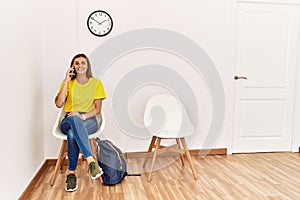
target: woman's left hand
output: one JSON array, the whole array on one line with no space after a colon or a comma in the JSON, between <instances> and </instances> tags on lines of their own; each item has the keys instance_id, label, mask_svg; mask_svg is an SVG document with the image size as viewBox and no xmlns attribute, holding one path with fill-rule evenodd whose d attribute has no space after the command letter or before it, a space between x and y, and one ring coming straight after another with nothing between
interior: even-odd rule
<instances>
[{"instance_id":1,"label":"woman's left hand","mask_svg":"<svg viewBox=\"0 0 300 200\"><path fill-rule=\"evenodd\" d=\"M68 117L75 116L77 115L78 116L81 118L81 115L77 112L70 112L69 114L68 112Z\"/></svg>"}]
</instances>

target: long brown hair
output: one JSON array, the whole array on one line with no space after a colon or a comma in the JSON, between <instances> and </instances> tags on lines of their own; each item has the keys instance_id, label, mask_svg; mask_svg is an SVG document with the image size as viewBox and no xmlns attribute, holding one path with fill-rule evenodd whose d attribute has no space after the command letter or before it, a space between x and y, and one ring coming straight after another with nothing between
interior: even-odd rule
<instances>
[{"instance_id":1,"label":"long brown hair","mask_svg":"<svg viewBox=\"0 0 300 200\"><path fill-rule=\"evenodd\" d=\"M71 62L70 66L71 68L74 64L75 59L81 57L85 58L87 62L87 68L88 66L86 73L87 78L89 78L93 77L91 69L91 65L89 60L87 56L84 54L78 54L74 56ZM76 78L76 74L72 79L72 80Z\"/></svg>"}]
</instances>

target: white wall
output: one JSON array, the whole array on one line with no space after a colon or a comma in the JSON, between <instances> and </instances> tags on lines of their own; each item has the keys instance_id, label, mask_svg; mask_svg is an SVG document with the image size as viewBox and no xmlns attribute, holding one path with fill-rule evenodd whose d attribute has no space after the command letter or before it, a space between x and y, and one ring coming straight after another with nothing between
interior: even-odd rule
<instances>
[{"instance_id":1,"label":"white wall","mask_svg":"<svg viewBox=\"0 0 300 200\"><path fill-rule=\"evenodd\" d=\"M43 67L45 92L44 92L45 124L45 151L46 157L56 157L58 153L60 142L52 137L50 133L55 116L58 111L54 106L53 101L60 82L64 77L66 69L72 56L78 52L83 52L89 55L102 43L124 32L142 28L158 28L170 30L185 35L199 44L213 61L222 79L226 95L226 111L231 111L232 93L232 84L230 80L232 76L231 55L231 48L230 44L232 27L232 14L233 0L193 1L186 2L177 0L155 1L148 2L135 0L126 1L89 1L89 3L79 0L76 4L60 3L59 7L54 3L47 3L48 9L55 10L56 15L46 16L45 21L46 26L43 37L49 39L43 45L45 50ZM103 76L94 72L94 76L102 78L107 94L107 98L104 103L104 108L107 119L107 125L104 132L106 137L112 140L125 151L144 151L148 148L150 138L142 139L129 136L119 129L112 114L112 96L116 85L125 72L134 69L134 65L139 66L145 64L145 55L152 53L157 57L161 57L161 60L156 59L157 64L162 64L164 55L156 52L143 52L139 55L130 55L117 63L109 67L111 71ZM187 79L199 103L199 126L196 138L191 147L197 149L202 148L203 139L207 136L207 132L211 121L212 111L210 95L206 88L202 77L196 76L189 66L173 68L179 73L185 73ZM111 14L114 20L114 29L108 36L101 38L96 37L89 33L86 24L87 17L93 10L103 9ZM142 124L142 115L145 99L142 95L149 96L155 89L163 91L165 89L152 87L147 91L143 90L136 94L134 100L139 102L130 108L130 113L137 124ZM230 148L231 144L231 121L231 112L226 112L226 120L222 131L213 148ZM123 69L118 68L123 62ZM93 66L95 72L95 68L100 66ZM127 5L135 5L134 7Z\"/></svg>"},{"instance_id":2,"label":"white wall","mask_svg":"<svg viewBox=\"0 0 300 200\"><path fill-rule=\"evenodd\" d=\"M78 18L78 30L79 34L78 39L80 43L79 48L91 53L100 45L109 40L125 32L146 28L152 28L169 30L184 35L197 43L208 55L212 60L221 77L226 93L226 98L227 102L231 101L232 94L227 92L231 86L228 78L231 77L230 52L231 15L233 5L231 0L219 0L205 1L191 0L187 2L179 0L149 1L141 1L137 0L101 2L94 0L87 4L83 1L79 1ZM129 74L132 70L137 69L143 65L155 63L170 67L173 70L182 75L189 84L195 95L198 103L199 117L198 122L199 126L196 132L194 141L190 143L190 148L195 149L205 148L203 142L207 136L213 112L210 93L205 86L205 77L197 76L195 71L191 70L191 66L186 64L174 56L159 50L147 51L142 50L126 55L114 61L105 72L100 75L106 89L108 98L105 101L104 109L108 120L108 125L104 131L105 136L111 139L123 149L129 151L146 151L150 138L146 139L141 138L136 134L132 136L119 128L113 113L112 113L115 90L121 78ZM108 12L112 15L114 22L114 27L109 36L102 38L95 37L89 33L86 27L86 18L93 10L102 9ZM124 97L123 101L135 102L127 109L132 119L137 125L143 126L142 119L146 97L156 93L164 93L171 92L154 84L146 87L139 87L138 91L133 92L133 96L130 100ZM231 145L231 126L226 122L224 128L219 137L212 148L227 147ZM104 67L99 62L93 67ZM227 112L226 119L231 119Z\"/></svg>"},{"instance_id":3,"label":"white wall","mask_svg":"<svg viewBox=\"0 0 300 200\"><path fill-rule=\"evenodd\" d=\"M55 107L54 100L59 88L60 83L65 77L66 70L69 66L73 55L78 52L77 50L78 42L76 36L77 36L76 13L76 3L72 0L63 1L55 0L53 1L45 1L43 4L44 9L52 12L51 14L43 15L43 70L44 94L43 92L44 100L44 110L45 108L44 117L45 123L44 127L45 155L48 158L56 158L60 149L61 141L52 136L52 127L59 110Z\"/></svg>"},{"instance_id":4,"label":"white wall","mask_svg":"<svg viewBox=\"0 0 300 200\"><path fill-rule=\"evenodd\" d=\"M17 199L20 195L42 163L44 159L44 144L43 140L44 136L43 127L44 123L43 116L43 85L41 73L42 69L41 60L41 30L40 5L38 0L25 1L7 1L1 4L0 10L1 38L0 36L1 74L0 82L1 86L1 127L0 125L1 141L0 149L1 155L1 169L0 174L1 180L0 187L1 199Z\"/></svg>"}]
</instances>

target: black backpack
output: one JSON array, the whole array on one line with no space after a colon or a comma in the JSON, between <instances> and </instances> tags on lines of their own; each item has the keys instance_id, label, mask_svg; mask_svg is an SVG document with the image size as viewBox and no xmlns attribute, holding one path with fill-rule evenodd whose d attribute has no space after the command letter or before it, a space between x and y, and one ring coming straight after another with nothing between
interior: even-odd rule
<instances>
[{"instance_id":1,"label":"black backpack","mask_svg":"<svg viewBox=\"0 0 300 200\"><path fill-rule=\"evenodd\" d=\"M110 141L108 140L101 140L98 138L96 138L97 145L97 149L96 154L99 166L101 167L104 173L102 174L103 184L106 185L114 185L121 182L125 177L127 174L127 164L125 159L121 150Z\"/></svg>"}]
</instances>

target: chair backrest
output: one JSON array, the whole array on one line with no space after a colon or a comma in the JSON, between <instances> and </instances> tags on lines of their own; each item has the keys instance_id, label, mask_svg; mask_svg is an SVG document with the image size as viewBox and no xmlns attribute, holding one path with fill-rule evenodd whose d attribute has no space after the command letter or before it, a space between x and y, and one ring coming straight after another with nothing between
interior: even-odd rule
<instances>
[{"instance_id":1,"label":"chair backrest","mask_svg":"<svg viewBox=\"0 0 300 200\"><path fill-rule=\"evenodd\" d=\"M66 113L65 113L63 109L60 109L53 127L52 132L53 136L59 139L66 140L67 140L67 136L61 132L60 127L60 123L64 117ZM105 119L104 114L102 109L101 114L100 116L100 114L96 116L99 127L97 131L97 132L94 133L89 135L89 138L95 138L99 136L103 131L105 126Z\"/></svg>"},{"instance_id":2,"label":"chair backrest","mask_svg":"<svg viewBox=\"0 0 300 200\"><path fill-rule=\"evenodd\" d=\"M164 138L175 138L184 137L190 135L194 133L194 128L188 116L184 106L179 99L171 95L167 95L163 94L164 95L156 95L150 98L146 104L144 115L144 124L148 131L153 135Z\"/></svg>"}]
</instances>

